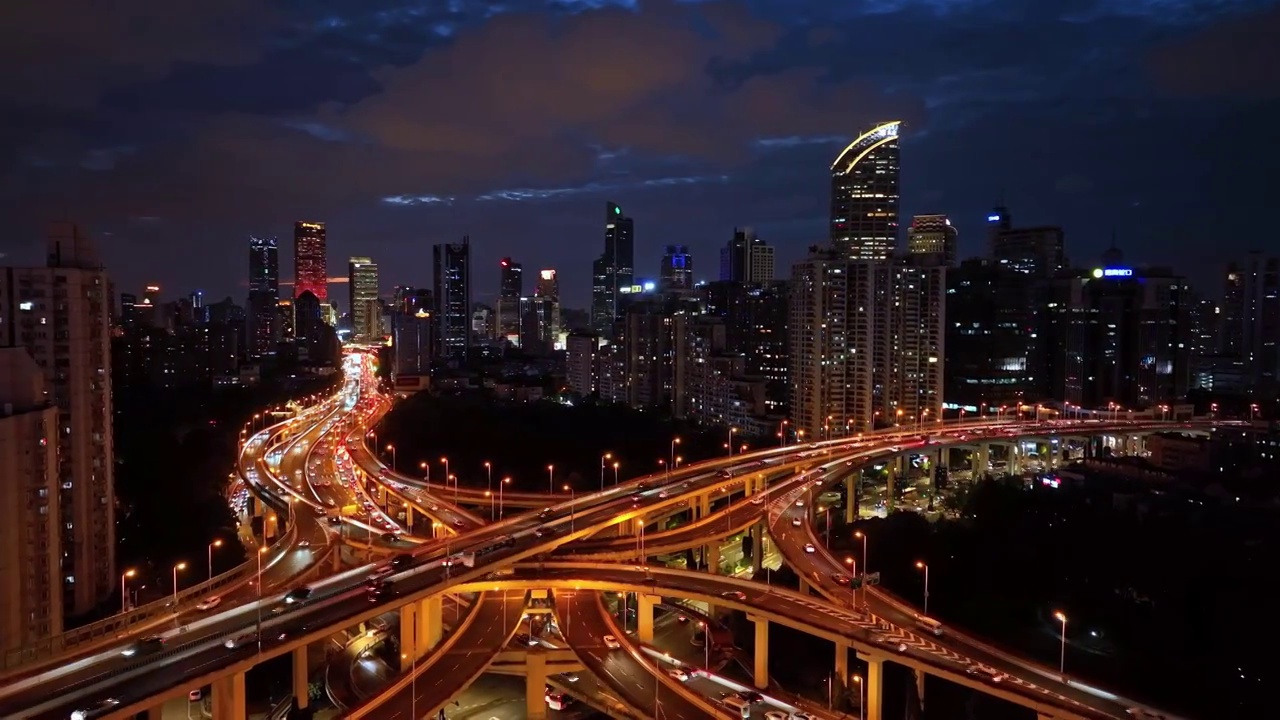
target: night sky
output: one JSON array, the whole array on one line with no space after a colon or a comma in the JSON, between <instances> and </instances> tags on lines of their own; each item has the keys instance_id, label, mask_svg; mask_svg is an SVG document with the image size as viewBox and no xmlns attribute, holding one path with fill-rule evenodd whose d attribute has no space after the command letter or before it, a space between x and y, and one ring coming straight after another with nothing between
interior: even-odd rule
<instances>
[{"instance_id":1,"label":"night sky","mask_svg":"<svg viewBox=\"0 0 1280 720\"><path fill-rule=\"evenodd\" d=\"M576 0L280 0L18 0L0 4L0 254L0 264L40 264L44 223L73 218L95 234L120 292L158 281L169 299L196 289L244 302L248 234L279 235L283 277L292 275L292 221L304 218L328 223L330 275L345 276L348 255L370 255L381 265L383 291L395 284L430 285L430 245L471 234L477 302L493 299L501 255L523 262L527 272L556 267L568 306L588 304L591 260L602 250L604 200L617 200L636 221L636 274L655 277L663 243L691 245L697 278L716 279L720 248L736 226L751 226L777 247L780 278L811 243L826 242L829 163L844 143L876 119L903 118L903 214L947 212L960 229L961 256L982 252L986 211L1003 197L1018 225L1062 223L1072 259L1090 266L1115 232L1130 261L1172 263L1216 292L1215 269L1235 253L1279 247L1274 212L1280 181L1280 10L1263 0L775 0L707 2Z\"/></svg>"}]
</instances>

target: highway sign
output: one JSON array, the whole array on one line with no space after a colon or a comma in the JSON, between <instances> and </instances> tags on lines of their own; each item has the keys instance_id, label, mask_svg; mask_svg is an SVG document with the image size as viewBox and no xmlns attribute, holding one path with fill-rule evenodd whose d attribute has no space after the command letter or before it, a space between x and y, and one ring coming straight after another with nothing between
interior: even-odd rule
<instances>
[{"instance_id":1,"label":"highway sign","mask_svg":"<svg viewBox=\"0 0 1280 720\"><path fill-rule=\"evenodd\" d=\"M872 573L866 574L866 585L876 585L880 584L881 573L879 572Z\"/></svg>"}]
</instances>

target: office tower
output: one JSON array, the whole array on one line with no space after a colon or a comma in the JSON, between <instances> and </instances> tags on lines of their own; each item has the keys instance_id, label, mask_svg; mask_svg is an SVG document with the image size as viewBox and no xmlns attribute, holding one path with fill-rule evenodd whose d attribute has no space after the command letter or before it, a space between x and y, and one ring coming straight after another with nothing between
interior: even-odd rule
<instances>
[{"instance_id":1,"label":"office tower","mask_svg":"<svg viewBox=\"0 0 1280 720\"><path fill-rule=\"evenodd\" d=\"M619 296L621 288L630 288L634 283L634 221L623 214L621 208L613 202L607 202L606 207L604 252L593 265L592 325L595 330L607 338L612 336L615 321L619 318Z\"/></svg>"},{"instance_id":2,"label":"office tower","mask_svg":"<svg viewBox=\"0 0 1280 720\"><path fill-rule=\"evenodd\" d=\"M727 352L743 355L745 376L763 378L765 382L765 402L769 412L784 413L788 398L789 357L788 312L789 292L787 282L753 283L718 281L704 285L701 290L708 314L722 319L725 327Z\"/></svg>"},{"instance_id":3,"label":"office tower","mask_svg":"<svg viewBox=\"0 0 1280 720\"><path fill-rule=\"evenodd\" d=\"M381 304L379 300L379 283L378 266L369 257L351 257L349 261L349 301L354 335L359 341L372 342L380 340L383 334L381 324Z\"/></svg>"},{"instance_id":4,"label":"office tower","mask_svg":"<svg viewBox=\"0 0 1280 720\"><path fill-rule=\"evenodd\" d=\"M1047 344L1053 396L1077 406L1098 408L1114 402L1125 408L1145 408L1164 403L1179 402L1186 394L1190 380L1189 327L1190 288L1184 279L1163 268L1141 269L1111 265L1069 277L1055 278L1049 303Z\"/></svg>"},{"instance_id":5,"label":"office tower","mask_svg":"<svg viewBox=\"0 0 1280 720\"><path fill-rule=\"evenodd\" d=\"M0 501L7 510L5 523L0 524L0 613L0 652L6 653L28 647L63 631L63 582L61 576L60 508L58 411L45 391L44 373L23 347L0 347L0 478Z\"/></svg>"},{"instance_id":6,"label":"office tower","mask_svg":"<svg viewBox=\"0 0 1280 720\"><path fill-rule=\"evenodd\" d=\"M460 243L442 243L433 246L435 317L436 330L438 334L438 356L465 361L471 343L472 300L470 281L470 251L469 236L464 236Z\"/></svg>"},{"instance_id":7,"label":"office tower","mask_svg":"<svg viewBox=\"0 0 1280 720\"><path fill-rule=\"evenodd\" d=\"M299 355L308 359L314 359L318 356L323 338L322 327L326 326L321 305L319 299L309 291L304 291L293 299L295 337L299 351Z\"/></svg>"},{"instance_id":8,"label":"office tower","mask_svg":"<svg viewBox=\"0 0 1280 720\"><path fill-rule=\"evenodd\" d=\"M419 308L411 312L397 312L394 316L394 328L393 341L395 361L395 380L398 389L411 386L415 389L423 387L430 374L435 334L431 310Z\"/></svg>"},{"instance_id":9,"label":"office tower","mask_svg":"<svg viewBox=\"0 0 1280 720\"><path fill-rule=\"evenodd\" d=\"M893 254L897 244L900 184L899 149L900 121L882 123L858 137L840 153L831 167L832 180L830 230L831 243L842 258L849 260L886 260Z\"/></svg>"},{"instance_id":10,"label":"office tower","mask_svg":"<svg viewBox=\"0 0 1280 720\"><path fill-rule=\"evenodd\" d=\"M890 261L847 262L840 250L814 247L807 259L793 266L790 305L790 412L797 431L804 431L804 437L822 439L884 426L930 421L941 412L945 355L945 266L928 263L929 256L908 256Z\"/></svg>"},{"instance_id":11,"label":"office tower","mask_svg":"<svg viewBox=\"0 0 1280 720\"><path fill-rule=\"evenodd\" d=\"M774 248L756 236L755 231L748 227L735 230L732 238L720 252L720 280L760 284L773 282L775 273L774 264Z\"/></svg>"},{"instance_id":12,"label":"office tower","mask_svg":"<svg viewBox=\"0 0 1280 720\"><path fill-rule=\"evenodd\" d=\"M1049 277L1068 266L1064 251L1064 234L1061 228L1054 226L1045 226L1022 228L1013 227L1008 208L998 207L987 215L990 256L997 262L1019 272L1041 277Z\"/></svg>"},{"instance_id":13,"label":"office tower","mask_svg":"<svg viewBox=\"0 0 1280 720\"><path fill-rule=\"evenodd\" d=\"M248 308L249 353L253 358L273 353L280 338L280 324L278 319L279 281L278 249L276 238L249 236L249 283Z\"/></svg>"},{"instance_id":14,"label":"office tower","mask_svg":"<svg viewBox=\"0 0 1280 720\"><path fill-rule=\"evenodd\" d=\"M280 332L280 340L288 342L293 342L297 339L296 324L296 319L294 307L294 300L289 298L281 298L277 303L277 320Z\"/></svg>"},{"instance_id":15,"label":"office tower","mask_svg":"<svg viewBox=\"0 0 1280 720\"><path fill-rule=\"evenodd\" d=\"M53 224L47 242L47 266L38 268L6 268L0 271L0 347L24 347L45 373L45 387L58 410L57 476L59 484L58 510L62 561L60 572L63 611L68 615L85 614L111 593L118 579L115 563L115 514L110 333L106 274L88 236L74 223Z\"/></svg>"},{"instance_id":16,"label":"office tower","mask_svg":"<svg viewBox=\"0 0 1280 720\"><path fill-rule=\"evenodd\" d=\"M137 312L137 306L139 303L137 295L130 293L120 293L120 325L127 331L136 328L139 324Z\"/></svg>"},{"instance_id":17,"label":"office tower","mask_svg":"<svg viewBox=\"0 0 1280 720\"><path fill-rule=\"evenodd\" d=\"M687 247L682 245L666 245L660 266L659 291L663 293L686 294L693 292L693 261Z\"/></svg>"},{"instance_id":18,"label":"office tower","mask_svg":"<svg viewBox=\"0 0 1280 720\"><path fill-rule=\"evenodd\" d=\"M500 259L500 281L499 294L496 311L497 315L496 326L499 339L514 339L518 342L520 334L521 317L520 300L523 294L523 264L514 262L510 257Z\"/></svg>"},{"instance_id":19,"label":"office tower","mask_svg":"<svg viewBox=\"0 0 1280 720\"><path fill-rule=\"evenodd\" d=\"M1260 397L1274 397L1280 384L1280 258L1253 251L1242 263L1233 263L1228 267L1221 305L1220 353L1238 359L1250 386L1249 391Z\"/></svg>"},{"instance_id":20,"label":"office tower","mask_svg":"<svg viewBox=\"0 0 1280 720\"><path fill-rule=\"evenodd\" d=\"M539 274L539 278L535 288L535 296L540 297L546 297L554 300L559 301L559 291L557 270L551 269L542 269Z\"/></svg>"},{"instance_id":21,"label":"office tower","mask_svg":"<svg viewBox=\"0 0 1280 720\"><path fill-rule=\"evenodd\" d=\"M986 258L970 258L947 273L946 331L946 402L972 414L996 412L1000 407L1012 407L1021 402L1033 403L1051 397L1049 379L1053 371L1045 354L1045 324L1048 308L1047 281Z\"/></svg>"},{"instance_id":22,"label":"office tower","mask_svg":"<svg viewBox=\"0 0 1280 720\"><path fill-rule=\"evenodd\" d=\"M566 337L566 382L571 392L589 398L597 392L600 348L599 336L593 333L573 332Z\"/></svg>"},{"instance_id":23,"label":"office tower","mask_svg":"<svg viewBox=\"0 0 1280 720\"><path fill-rule=\"evenodd\" d=\"M940 256L944 265L952 268L957 262L957 231L946 215L918 215L913 217L908 233L908 254L935 254Z\"/></svg>"},{"instance_id":24,"label":"office tower","mask_svg":"<svg viewBox=\"0 0 1280 720\"><path fill-rule=\"evenodd\" d=\"M324 223L298 221L295 225L294 234L295 256L295 274L294 297L298 298L305 292L311 292L322 305L328 302L327 284L327 239Z\"/></svg>"},{"instance_id":25,"label":"office tower","mask_svg":"<svg viewBox=\"0 0 1280 720\"><path fill-rule=\"evenodd\" d=\"M527 353L536 354L548 354L554 349L557 338L559 314L558 302L550 298L534 296L517 300L520 314L518 338L520 348Z\"/></svg>"}]
</instances>

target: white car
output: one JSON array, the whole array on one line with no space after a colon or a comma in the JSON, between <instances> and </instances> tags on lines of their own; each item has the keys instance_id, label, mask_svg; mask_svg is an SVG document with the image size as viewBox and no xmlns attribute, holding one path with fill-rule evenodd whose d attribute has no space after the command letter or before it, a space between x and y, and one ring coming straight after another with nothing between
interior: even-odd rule
<instances>
[{"instance_id":1,"label":"white car","mask_svg":"<svg viewBox=\"0 0 1280 720\"><path fill-rule=\"evenodd\" d=\"M221 602L221 598L218 596L212 596L207 598L198 604L197 604L196 609L200 611L209 611L219 606Z\"/></svg>"},{"instance_id":2,"label":"white car","mask_svg":"<svg viewBox=\"0 0 1280 720\"><path fill-rule=\"evenodd\" d=\"M816 553L816 548L813 544L809 543L804 546L805 553Z\"/></svg>"},{"instance_id":3,"label":"white car","mask_svg":"<svg viewBox=\"0 0 1280 720\"><path fill-rule=\"evenodd\" d=\"M614 635L605 635L602 639L605 646L609 649L621 649L621 644Z\"/></svg>"},{"instance_id":4,"label":"white car","mask_svg":"<svg viewBox=\"0 0 1280 720\"><path fill-rule=\"evenodd\" d=\"M751 500L751 503L755 505L762 505L767 499L766 495L758 495Z\"/></svg>"},{"instance_id":5,"label":"white car","mask_svg":"<svg viewBox=\"0 0 1280 720\"><path fill-rule=\"evenodd\" d=\"M764 715L767 720L789 720L789 715L785 712L776 710L766 711Z\"/></svg>"},{"instance_id":6,"label":"white car","mask_svg":"<svg viewBox=\"0 0 1280 720\"><path fill-rule=\"evenodd\" d=\"M101 714L105 714L110 709L119 705L120 701L115 698L107 698L85 709L77 710L73 711L70 715L70 720L88 720Z\"/></svg>"},{"instance_id":7,"label":"white car","mask_svg":"<svg viewBox=\"0 0 1280 720\"><path fill-rule=\"evenodd\" d=\"M793 518L792 523L791 523L793 527L801 527L803 523L802 518L796 517L798 518Z\"/></svg>"},{"instance_id":8,"label":"white car","mask_svg":"<svg viewBox=\"0 0 1280 720\"><path fill-rule=\"evenodd\" d=\"M797 507L804 507L805 504L803 499L797 499L795 503L796 508Z\"/></svg>"},{"instance_id":9,"label":"white car","mask_svg":"<svg viewBox=\"0 0 1280 720\"><path fill-rule=\"evenodd\" d=\"M689 679L689 673L681 668L672 668L667 671L668 676L676 680L683 682Z\"/></svg>"}]
</instances>

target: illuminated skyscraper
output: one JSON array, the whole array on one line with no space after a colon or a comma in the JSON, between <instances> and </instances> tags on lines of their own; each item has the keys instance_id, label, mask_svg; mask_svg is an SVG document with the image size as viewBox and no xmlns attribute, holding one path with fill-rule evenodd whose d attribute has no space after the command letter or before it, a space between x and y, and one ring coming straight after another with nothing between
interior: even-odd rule
<instances>
[{"instance_id":1,"label":"illuminated skyscraper","mask_svg":"<svg viewBox=\"0 0 1280 720\"><path fill-rule=\"evenodd\" d=\"M500 259L500 290L497 306L497 320L495 324L499 338L519 337L521 319L520 300L523 293L523 265L514 261L509 257Z\"/></svg>"},{"instance_id":2,"label":"illuminated skyscraper","mask_svg":"<svg viewBox=\"0 0 1280 720\"><path fill-rule=\"evenodd\" d=\"M294 297L298 298L305 292L311 292L322 305L328 302L327 287L327 245L325 224L321 223L299 221L295 223L294 239L295 243L295 276Z\"/></svg>"},{"instance_id":3,"label":"illuminated skyscraper","mask_svg":"<svg viewBox=\"0 0 1280 720\"><path fill-rule=\"evenodd\" d=\"M660 268L659 288L661 292L668 293L686 294L693 291L693 266L692 257L685 245L667 245L665 249Z\"/></svg>"},{"instance_id":4,"label":"illuminated skyscraper","mask_svg":"<svg viewBox=\"0 0 1280 720\"><path fill-rule=\"evenodd\" d=\"M383 334L381 326L381 308L379 302L379 283L378 266L369 257L351 257L349 261L349 311L351 315L354 335L361 340L372 341L379 339Z\"/></svg>"},{"instance_id":5,"label":"illuminated skyscraper","mask_svg":"<svg viewBox=\"0 0 1280 720\"><path fill-rule=\"evenodd\" d=\"M274 352L280 336L277 306L279 298L279 276L277 240L273 237L260 237L250 236L249 244L248 347L250 356L257 357Z\"/></svg>"},{"instance_id":6,"label":"illuminated skyscraper","mask_svg":"<svg viewBox=\"0 0 1280 720\"><path fill-rule=\"evenodd\" d=\"M896 247L899 221L900 168L899 161L899 120L880 124L857 138L844 149L831 166L832 180L830 234L832 244L842 258L853 261L889 259Z\"/></svg>"},{"instance_id":7,"label":"illuminated skyscraper","mask_svg":"<svg viewBox=\"0 0 1280 720\"><path fill-rule=\"evenodd\" d=\"M552 269L542 269L539 274L539 278L535 290L535 296L540 297L547 297L559 301L558 275L556 270Z\"/></svg>"},{"instance_id":8,"label":"illuminated skyscraper","mask_svg":"<svg viewBox=\"0 0 1280 720\"><path fill-rule=\"evenodd\" d=\"M925 254L938 256L943 264L950 267L955 265L957 257L957 231L945 215L918 215L913 218L908 231L908 254L915 255Z\"/></svg>"},{"instance_id":9,"label":"illuminated skyscraper","mask_svg":"<svg viewBox=\"0 0 1280 720\"><path fill-rule=\"evenodd\" d=\"M472 300L470 284L470 252L469 237L465 235L460 243L445 243L433 245L434 275L434 296L436 304L435 325L439 340L439 355L464 360L471 343L471 330Z\"/></svg>"},{"instance_id":10,"label":"illuminated skyscraper","mask_svg":"<svg viewBox=\"0 0 1280 720\"><path fill-rule=\"evenodd\" d=\"M738 282L762 284L774 282L774 248L758 237L752 228L735 228L733 237L720 252L720 280Z\"/></svg>"},{"instance_id":11,"label":"illuminated skyscraper","mask_svg":"<svg viewBox=\"0 0 1280 720\"><path fill-rule=\"evenodd\" d=\"M594 329L607 337L612 335L614 322L618 319L619 288L630 288L634 283L634 221L623 214L619 205L609 201L606 206L605 241L604 252L593 265L592 325Z\"/></svg>"}]
</instances>

